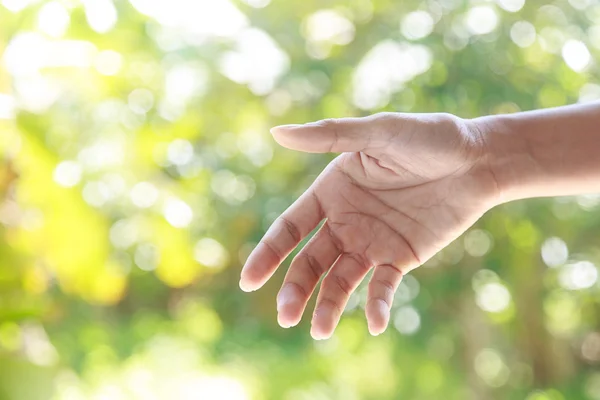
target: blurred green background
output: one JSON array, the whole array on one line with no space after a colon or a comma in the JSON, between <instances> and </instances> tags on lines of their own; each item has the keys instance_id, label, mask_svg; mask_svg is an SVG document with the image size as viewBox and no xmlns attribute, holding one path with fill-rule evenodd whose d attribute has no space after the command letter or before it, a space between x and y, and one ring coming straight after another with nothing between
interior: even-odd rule
<instances>
[{"instance_id":1,"label":"blurred green background","mask_svg":"<svg viewBox=\"0 0 600 400\"><path fill-rule=\"evenodd\" d=\"M600 288L596 264L600 263L600 195L534 200L499 206L442 253L404 279L395 300L391 325L385 334L374 339L367 334L362 288L352 299L334 338L320 343L310 339L308 321L289 331L277 327L274 298L287 264L262 291L244 295L237 286L241 265L266 228L311 182L332 156L300 154L276 147L267 130L272 126L335 117L367 115L378 111L449 112L467 118L600 99L599 69L594 60L600 53L600 0L432 0L422 1L360 0L239 0L0 0L0 400L308 399L522 399L533 400L600 399Z\"/></svg>"}]
</instances>

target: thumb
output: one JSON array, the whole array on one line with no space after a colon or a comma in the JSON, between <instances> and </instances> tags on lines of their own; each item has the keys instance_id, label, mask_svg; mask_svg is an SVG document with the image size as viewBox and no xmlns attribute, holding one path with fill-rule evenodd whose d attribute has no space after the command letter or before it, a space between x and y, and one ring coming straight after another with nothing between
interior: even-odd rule
<instances>
[{"instance_id":1,"label":"thumb","mask_svg":"<svg viewBox=\"0 0 600 400\"><path fill-rule=\"evenodd\" d=\"M343 152L357 152L385 144L394 133L389 123L393 118L376 115L367 117L355 118L327 119L301 125L283 125L272 128L271 132L275 140L281 145L287 148L312 153Z\"/></svg>"}]
</instances>

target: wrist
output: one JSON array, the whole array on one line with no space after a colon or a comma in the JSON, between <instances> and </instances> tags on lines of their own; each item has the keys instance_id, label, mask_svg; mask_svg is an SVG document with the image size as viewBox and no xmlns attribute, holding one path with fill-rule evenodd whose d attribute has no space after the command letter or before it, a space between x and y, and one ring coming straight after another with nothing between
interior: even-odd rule
<instances>
[{"instance_id":1,"label":"wrist","mask_svg":"<svg viewBox=\"0 0 600 400\"><path fill-rule=\"evenodd\" d=\"M514 130L503 116L487 116L470 120L469 122L479 136L482 148L482 155L479 160L480 168L488 172L489 179L493 180L496 189L495 198L497 205L522 198L519 187L523 185L526 177L518 171L524 171L520 166L523 162L531 161L527 154L527 145L521 136L513 134Z\"/></svg>"},{"instance_id":2,"label":"wrist","mask_svg":"<svg viewBox=\"0 0 600 400\"><path fill-rule=\"evenodd\" d=\"M565 196L600 192L600 159L597 154L600 137L598 126L600 119L600 103L591 103L586 105L576 105L551 109L476 118L468 122L479 136L483 148L480 164L489 171L496 183L499 203L521 199L537 197Z\"/></svg>"}]
</instances>

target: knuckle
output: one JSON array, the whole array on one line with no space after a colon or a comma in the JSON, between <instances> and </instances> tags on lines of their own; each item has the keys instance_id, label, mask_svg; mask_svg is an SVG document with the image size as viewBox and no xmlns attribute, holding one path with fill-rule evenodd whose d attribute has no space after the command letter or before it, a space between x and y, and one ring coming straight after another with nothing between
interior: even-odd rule
<instances>
[{"instance_id":1,"label":"knuckle","mask_svg":"<svg viewBox=\"0 0 600 400\"><path fill-rule=\"evenodd\" d=\"M442 127L458 129L460 125L461 119L454 115L449 113L438 113L436 116L437 121Z\"/></svg>"},{"instance_id":2,"label":"knuckle","mask_svg":"<svg viewBox=\"0 0 600 400\"><path fill-rule=\"evenodd\" d=\"M337 274L333 274L327 278L326 287L328 287L342 293L345 296L350 296L353 290L352 286L345 277Z\"/></svg>"},{"instance_id":3,"label":"knuckle","mask_svg":"<svg viewBox=\"0 0 600 400\"><path fill-rule=\"evenodd\" d=\"M380 113L373 114L371 117L373 120L381 122L392 121L393 121L397 120L400 114L399 113L391 112L378 112Z\"/></svg>"},{"instance_id":4,"label":"knuckle","mask_svg":"<svg viewBox=\"0 0 600 400\"><path fill-rule=\"evenodd\" d=\"M375 302L376 301L380 301L384 303L388 308L391 308L391 301L387 298L380 296L373 296L375 297L371 297L368 302L371 303Z\"/></svg>"},{"instance_id":5,"label":"knuckle","mask_svg":"<svg viewBox=\"0 0 600 400\"><path fill-rule=\"evenodd\" d=\"M284 283L281 290L287 285L294 287L297 291L301 295L303 299L307 299L310 295L310 292L300 283L295 281L289 281Z\"/></svg>"},{"instance_id":6,"label":"knuckle","mask_svg":"<svg viewBox=\"0 0 600 400\"><path fill-rule=\"evenodd\" d=\"M374 285L378 285L383 288L387 295L393 294L395 291L395 286L390 280L386 279L378 278L380 279L375 279L373 282Z\"/></svg>"},{"instance_id":7,"label":"knuckle","mask_svg":"<svg viewBox=\"0 0 600 400\"><path fill-rule=\"evenodd\" d=\"M406 127L407 117L401 113L387 112L383 112L373 115L373 121L375 122L382 137L391 140L394 136L400 132Z\"/></svg>"},{"instance_id":8,"label":"knuckle","mask_svg":"<svg viewBox=\"0 0 600 400\"><path fill-rule=\"evenodd\" d=\"M263 238L262 242L278 259L282 259L283 257L283 252L269 239Z\"/></svg>"},{"instance_id":9,"label":"knuckle","mask_svg":"<svg viewBox=\"0 0 600 400\"><path fill-rule=\"evenodd\" d=\"M301 233L297 225L293 222L287 218L283 216L280 216L279 218L286 230L292 238L294 241L299 242L301 239Z\"/></svg>"},{"instance_id":10,"label":"knuckle","mask_svg":"<svg viewBox=\"0 0 600 400\"><path fill-rule=\"evenodd\" d=\"M334 246L339 253L344 253L344 241L340 239L332 227L331 224L326 222L327 233L329 236Z\"/></svg>"},{"instance_id":11,"label":"knuckle","mask_svg":"<svg viewBox=\"0 0 600 400\"><path fill-rule=\"evenodd\" d=\"M365 272L369 270L372 266L369 262L367 257L365 254L357 253L348 253L347 256L356 262L361 269Z\"/></svg>"},{"instance_id":12,"label":"knuckle","mask_svg":"<svg viewBox=\"0 0 600 400\"><path fill-rule=\"evenodd\" d=\"M303 253L303 256L305 259L309 270L313 276L314 281L318 281L325 271L323 267L319 261L313 256L307 253Z\"/></svg>"},{"instance_id":13,"label":"knuckle","mask_svg":"<svg viewBox=\"0 0 600 400\"><path fill-rule=\"evenodd\" d=\"M339 125L340 120L335 118L328 118L326 119L320 120L318 124L325 128L333 128Z\"/></svg>"}]
</instances>

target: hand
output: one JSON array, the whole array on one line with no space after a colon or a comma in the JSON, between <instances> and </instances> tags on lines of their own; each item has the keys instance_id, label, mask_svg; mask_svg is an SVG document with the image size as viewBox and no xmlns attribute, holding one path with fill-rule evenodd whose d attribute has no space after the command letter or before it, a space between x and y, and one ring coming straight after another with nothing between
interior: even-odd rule
<instances>
[{"instance_id":1,"label":"hand","mask_svg":"<svg viewBox=\"0 0 600 400\"><path fill-rule=\"evenodd\" d=\"M375 335L382 333L388 325L393 296L404 274L419 266L459 236L498 201L498 189L486 161L486 148L483 135L474 123L448 114L408 114L384 113L368 117L327 120L309 124L280 126L272 129L275 140L287 148L308 152L344 152L332 161L306 192L276 220L249 257L242 271L240 285L244 291L257 290L267 281L290 252L325 218L324 224L293 260L277 298L278 321L282 327L298 325L308 301L320 279L324 275L312 320L311 335L316 339L325 339L332 335L350 296L372 267L374 271L369 284L366 315L370 332Z\"/></svg>"}]
</instances>

